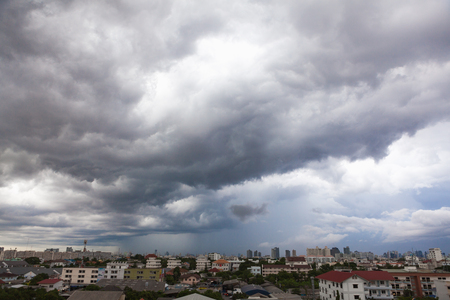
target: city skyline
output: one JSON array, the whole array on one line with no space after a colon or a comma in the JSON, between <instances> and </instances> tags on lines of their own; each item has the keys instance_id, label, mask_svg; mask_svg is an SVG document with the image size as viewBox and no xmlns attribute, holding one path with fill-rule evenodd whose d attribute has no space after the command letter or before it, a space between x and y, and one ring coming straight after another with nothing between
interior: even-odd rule
<instances>
[{"instance_id":1,"label":"city skyline","mask_svg":"<svg viewBox=\"0 0 450 300\"><path fill-rule=\"evenodd\" d=\"M401 252L438 247L446 251L450 246L450 138L450 3L444 0L418 1L263 1L69 1L22 1L2 1L0 5L0 188L0 233L2 246L28 248L80 246L86 238L89 249L118 248L139 253L159 249L172 253L241 252L252 249L270 254L271 248L344 247L377 253L395 249Z\"/></svg>"}]
</instances>

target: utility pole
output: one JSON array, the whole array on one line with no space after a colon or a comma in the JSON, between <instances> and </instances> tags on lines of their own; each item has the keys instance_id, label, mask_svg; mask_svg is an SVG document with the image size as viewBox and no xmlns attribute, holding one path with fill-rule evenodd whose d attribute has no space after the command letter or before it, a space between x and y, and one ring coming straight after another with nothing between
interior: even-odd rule
<instances>
[{"instance_id":1,"label":"utility pole","mask_svg":"<svg viewBox=\"0 0 450 300\"><path fill-rule=\"evenodd\" d=\"M314 300L315 298L315 287L314 276L311 277L312 291L312 299Z\"/></svg>"}]
</instances>

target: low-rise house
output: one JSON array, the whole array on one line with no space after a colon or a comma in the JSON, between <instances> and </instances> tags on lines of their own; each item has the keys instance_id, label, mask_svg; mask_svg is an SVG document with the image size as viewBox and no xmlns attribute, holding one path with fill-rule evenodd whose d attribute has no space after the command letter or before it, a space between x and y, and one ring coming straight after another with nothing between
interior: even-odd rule
<instances>
[{"instance_id":1,"label":"low-rise house","mask_svg":"<svg viewBox=\"0 0 450 300\"><path fill-rule=\"evenodd\" d=\"M200 280L201 279L200 275L196 274L183 274L185 275L181 275L179 279L182 282L180 283L185 283L191 285L191 286L195 286Z\"/></svg>"},{"instance_id":2,"label":"low-rise house","mask_svg":"<svg viewBox=\"0 0 450 300\"><path fill-rule=\"evenodd\" d=\"M306 257L304 256L298 256L294 257L286 257L285 264L290 266L299 265L307 265Z\"/></svg>"},{"instance_id":3,"label":"low-rise house","mask_svg":"<svg viewBox=\"0 0 450 300\"><path fill-rule=\"evenodd\" d=\"M5 272L0 274L0 280L1 280L5 282L10 282L16 280L19 276L19 275L8 272Z\"/></svg>"},{"instance_id":4,"label":"low-rise house","mask_svg":"<svg viewBox=\"0 0 450 300\"><path fill-rule=\"evenodd\" d=\"M219 272L222 272L222 270L215 268L213 268L207 271L210 273L214 276Z\"/></svg>"},{"instance_id":5,"label":"low-rise house","mask_svg":"<svg viewBox=\"0 0 450 300\"><path fill-rule=\"evenodd\" d=\"M108 286L114 286L119 288L123 290L127 287L129 287L136 291L152 291L156 292L165 290L165 283L153 280L135 279L101 279L96 285L104 288Z\"/></svg>"},{"instance_id":6,"label":"low-rise house","mask_svg":"<svg viewBox=\"0 0 450 300\"><path fill-rule=\"evenodd\" d=\"M292 266L288 265L263 265L262 268L262 274L264 277L271 274L277 274L281 271L285 271L289 273L292 273L307 272L311 270L311 267L308 265L296 265Z\"/></svg>"},{"instance_id":7,"label":"low-rise house","mask_svg":"<svg viewBox=\"0 0 450 300\"><path fill-rule=\"evenodd\" d=\"M30 267L30 265L25 261L1 261L0 264L0 268L11 269L11 268L26 267Z\"/></svg>"},{"instance_id":8,"label":"low-rise house","mask_svg":"<svg viewBox=\"0 0 450 300\"><path fill-rule=\"evenodd\" d=\"M39 286L43 288L48 292L52 290L56 290L60 291L63 289L64 285L64 281L61 279L46 279L39 282L38 283Z\"/></svg>"},{"instance_id":9,"label":"low-rise house","mask_svg":"<svg viewBox=\"0 0 450 300\"><path fill-rule=\"evenodd\" d=\"M387 272L381 271L355 271L349 272L331 271L315 277L319 280L319 285L320 299L323 300L335 299L339 296L340 300L364 300L370 298L381 300L389 300L394 298L392 291L391 282L394 281L394 277Z\"/></svg>"}]
</instances>

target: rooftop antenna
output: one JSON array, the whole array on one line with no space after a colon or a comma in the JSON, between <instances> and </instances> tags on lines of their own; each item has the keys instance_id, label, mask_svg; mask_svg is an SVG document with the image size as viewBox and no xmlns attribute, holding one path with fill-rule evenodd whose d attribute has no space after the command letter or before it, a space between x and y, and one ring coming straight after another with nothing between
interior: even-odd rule
<instances>
[{"instance_id":1,"label":"rooftop antenna","mask_svg":"<svg viewBox=\"0 0 450 300\"><path fill-rule=\"evenodd\" d=\"M86 251L87 240L84 240L84 247L83 252L87 252Z\"/></svg>"}]
</instances>

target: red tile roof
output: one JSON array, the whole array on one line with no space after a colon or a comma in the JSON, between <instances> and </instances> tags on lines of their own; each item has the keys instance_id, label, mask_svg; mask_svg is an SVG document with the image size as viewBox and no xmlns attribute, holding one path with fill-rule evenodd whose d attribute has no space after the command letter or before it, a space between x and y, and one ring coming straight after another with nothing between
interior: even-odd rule
<instances>
[{"instance_id":1,"label":"red tile roof","mask_svg":"<svg viewBox=\"0 0 450 300\"><path fill-rule=\"evenodd\" d=\"M351 277L352 275L356 275L364 279L369 281L374 280L388 280L392 281L395 280L392 275L387 272L383 271L359 271L345 272L335 271L331 271L317 276L316 278L340 283Z\"/></svg>"},{"instance_id":2,"label":"red tile roof","mask_svg":"<svg viewBox=\"0 0 450 300\"><path fill-rule=\"evenodd\" d=\"M212 263L221 264L227 264L230 262L223 259L220 259L215 261Z\"/></svg>"},{"instance_id":3,"label":"red tile roof","mask_svg":"<svg viewBox=\"0 0 450 300\"><path fill-rule=\"evenodd\" d=\"M6 284L6 282L5 282L1 280L0 279L0 284Z\"/></svg>"},{"instance_id":4,"label":"red tile roof","mask_svg":"<svg viewBox=\"0 0 450 300\"><path fill-rule=\"evenodd\" d=\"M221 272L223 271L216 268L213 268L211 269L207 272L214 273Z\"/></svg>"},{"instance_id":5,"label":"red tile roof","mask_svg":"<svg viewBox=\"0 0 450 300\"><path fill-rule=\"evenodd\" d=\"M288 262L293 261L291 262L297 261L306 262L306 261L305 257L287 257L286 259Z\"/></svg>"},{"instance_id":6,"label":"red tile roof","mask_svg":"<svg viewBox=\"0 0 450 300\"><path fill-rule=\"evenodd\" d=\"M149 254L145 256L145 259L147 259L151 257L157 258L157 255L155 254Z\"/></svg>"},{"instance_id":7,"label":"red tile roof","mask_svg":"<svg viewBox=\"0 0 450 300\"><path fill-rule=\"evenodd\" d=\"M47 279L43 280L37 283L40 284L54 284L60 281L62 281L62 279Z\"/></svg>"}]
</instances>

